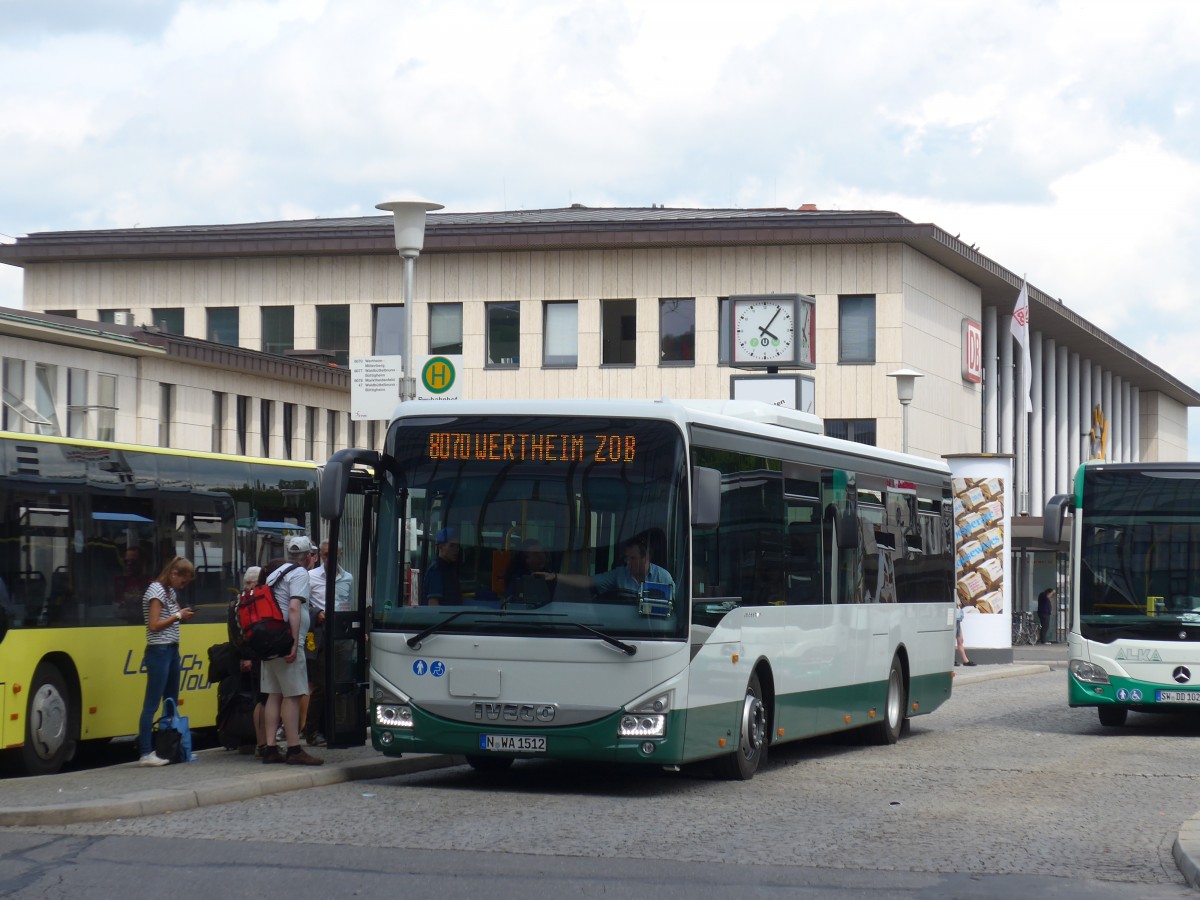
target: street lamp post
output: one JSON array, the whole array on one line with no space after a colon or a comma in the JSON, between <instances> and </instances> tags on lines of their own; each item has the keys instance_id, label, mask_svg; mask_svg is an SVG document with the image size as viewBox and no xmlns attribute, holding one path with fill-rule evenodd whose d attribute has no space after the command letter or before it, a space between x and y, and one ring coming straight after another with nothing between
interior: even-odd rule
<instances>
[{"instance_id":1,"label":"street lamp post","mask_svg":"<svg viewBox=\"0 0 1200 900\"><path fill-rule=\"evenodd\" d=\"M908 369L902 369L889 373L887 377L896 378L897 397L902 406L903 412L903 437L902 450L907 454L909 447L909 406L913 398L916 378L923 377L923 373Z\"/></svg>"},{"instance_id":2,"label":"street lamp post","mask_svg":"<svg viewBox=\"0 0 1200 900\"><path fill-rule=\"evenodd\" d=\"M416 321L414 291L414 262L423 247L426 218L428 212L444 208L442 204L417 198L379 203L375 208L393 213L395 246L402 259L403 266L402 298L405 311L405 335L402 362L403 377L401 381L400 400L414 399L416 395L416 376L413 353L413 328Z\"/></svg>"}]
</instances>

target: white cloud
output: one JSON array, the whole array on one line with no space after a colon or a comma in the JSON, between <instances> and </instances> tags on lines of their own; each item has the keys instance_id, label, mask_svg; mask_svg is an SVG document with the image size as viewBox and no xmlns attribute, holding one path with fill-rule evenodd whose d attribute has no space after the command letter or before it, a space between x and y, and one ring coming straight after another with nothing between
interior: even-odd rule
<instances>
[{"instance_id":1,"label":"white cloud","mask_svg":"<svg viewBox=\"0 0 1200 900\"><path fill-rule=\"evenodd\" d=\"M1132 7L1119 2L927 2L919 3L674 0L417 0L250 0L168 3L128 0L96 5L30 4L0 32L0 67L14 74L0 98L0 232L246 221L362 213L402 185L461 210L589 205L799 206L892 209L962 236L1188 383L1197 384L1193 288L1200 280L1193 254L1200 227L1200 133L1193 86L1200 80L1200 3L1174 0ZM13 302L13 271L0 267L0 302Z\"/></svg>"}]
</instances>

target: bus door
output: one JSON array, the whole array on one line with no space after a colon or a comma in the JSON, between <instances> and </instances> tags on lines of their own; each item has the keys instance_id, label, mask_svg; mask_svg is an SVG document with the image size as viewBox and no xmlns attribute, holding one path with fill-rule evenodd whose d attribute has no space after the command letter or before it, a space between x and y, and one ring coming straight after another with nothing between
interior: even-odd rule
<instances>
[{"instance_id":1,"label":"bus door","mask_svg":"<svg viewBox=\"0 0 1200 900\"><path fill-rule=\"evenodd\" d=\"M328 521L329 561L337 560L326 578L326 614L324 640L327 648L325 675L325 734L330 748L361 746L367 742L368 643L367 636L371 600L369 593L373 580L369 550L377 518L379 491L373 477L359 469L349 473L342 514Z\"/></svg>"}]
</instances>

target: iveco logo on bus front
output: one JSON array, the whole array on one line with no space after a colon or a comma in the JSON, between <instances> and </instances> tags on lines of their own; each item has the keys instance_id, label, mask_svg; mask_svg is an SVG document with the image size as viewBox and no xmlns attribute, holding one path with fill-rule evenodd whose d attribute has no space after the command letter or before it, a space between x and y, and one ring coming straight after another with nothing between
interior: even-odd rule
<instances>
[{"instance_id":1,"label":"iveco logo on bus front","mask_svg":"<svg viewBox=\"0 0 1200 900\"><path fill-rule=\"evenodd\" d=\"M515 723L545 723L550 722L555 718L556 708L551 704L509 704L478 702L474 704L474 716L477 721L501 721Z\"/></svg>"}]
</instances>

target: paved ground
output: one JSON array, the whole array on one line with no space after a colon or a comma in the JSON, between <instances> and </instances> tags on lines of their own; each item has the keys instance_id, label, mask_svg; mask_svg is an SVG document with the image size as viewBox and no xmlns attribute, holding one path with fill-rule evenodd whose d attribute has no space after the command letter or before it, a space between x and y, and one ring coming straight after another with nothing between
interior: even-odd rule
<instances>
[{"instance_id":1,"label":"paved ground","mask_svg":"<svg viewBox=\"0 0 1200 900\"><path fill-rule=\"evenodd\" d=\"M392 776L463 764L462 758L431 755L406 757L399 760L384 758L369 747L320 751L327 763L320 767L263 766L254 759L219 749L200 751L199 761L182 769L176 765L147 770L131 763L41 777L6 779L0 805L0 826L57 825L135 817L186 810L309 787ZM1024 676L1066 666L1066 647L1059 645L1014 648L1014 663L955 668L957 683ZM1191 886L1200 887L1200 812L1182 825L1174 847L1174 857L1182 874Z\"/></svg>"}]
</instances>

